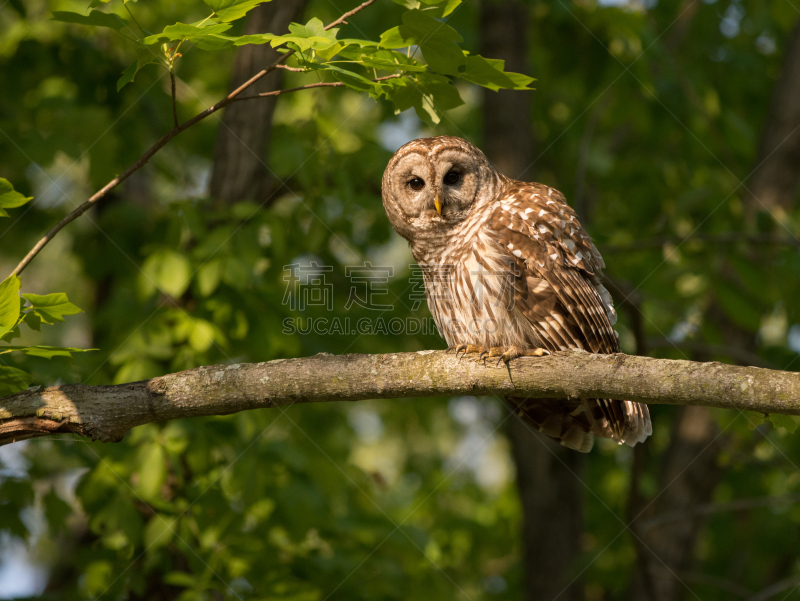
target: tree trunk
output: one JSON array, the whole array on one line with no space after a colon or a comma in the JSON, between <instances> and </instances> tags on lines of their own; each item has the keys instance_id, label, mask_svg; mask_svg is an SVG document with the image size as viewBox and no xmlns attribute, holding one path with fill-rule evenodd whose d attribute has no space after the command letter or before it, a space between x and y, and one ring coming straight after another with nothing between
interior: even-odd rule
<instances>
[{"instance_id":1,"label":"tree trunk","mask_svg":"<svg viewBox=\"0 0 800 601\"><path fill-rule=\"evenodd\" d=\"M629 594L630 601L671 601L688 597L689 587L679 575L689 570L693 561L696 542L706 516L698 515L648 528L639 526L655 516L684 511L689 515L694 507L709 502L726 469L718 463L718 456L725 446L728 438L721 434L715 420L706 407L684 407L677 410L673 423L670 446L665 454L659 479L659 494L647 503L638 500L631 504L632 529L637 548L639 570L635 570ZM638 463L647 452L646 447L636 448Z\"/></svg>"},{"instance_id":2,"label":"tree trunk","mask_svg":"<svg viewBox=\"0 0 800 601\"><path fill-rule=\"evenodd\" d=\"M555 599L572 600L584 599L580 582L572 576L575 559L580 551L579 543L583 525L583 491L579 480L585 464L585 456L570 450L542 436L530 426L519 419L511 418L509 430L516 467L518 488L523 510L523 534L526 589L525 600L536 601Z\"/></svg>"},{"instance_id":3,"label":"tree trunk","mask_svg":"<svg viewBox=\"0 0 800 601\"><path fill-rule=\"evenodd\" d=\"M262 202L268 198L274 184L267 168L267 161L273 116L278 97L270 97L259 100L232 104L225 109L217 137L210 186L211 197L224 203L231 203L243 200ZM270 33L280 34L286 31L290 23L300 18L308 0L282 0L259 6L250 12L245 29L245 34ZM229 89L235 89L280 56L269 44L243 46L239 49L234 61ZM251 89L254 94L269 92L281 89L283 81L283 71L277 70L257 82Z\"/></svg>"},{"instance_id":4,"label":"tree trunk","mask_svg":"<svg viewBox=\"0 0 800 601\"><path fill-rule=\"evenodd\" d=\"M781 74L773 90L770 107L762 133L755 169L749 182L745 182L751 193L747 197L749 208L754 212L779 209L788 210L796 204L800 179L800 20L795 25L785 50Z\"/></svg>"},{"instance_id":5,"label":"tree trunk","mask_svg":"<svg viewBox=\"0 0 800 601\"><path fill-rule=\"evenodd\" d=\"M583 525L582 492L576 474L580 474L586 458L548 440L514 416L508 431L511 441L523 514L523 562L527 589L524 598L533 601L558 597L563 601L583 598L579 582L572 582L572 568L579 551L579 539ZM534 141L532 129L532 93L506 90L495 92L483 90L483 150L501 172L510 177L529 181L533 179ZM509 2L483 0L480 7L481 55L504 60L506 70L529 74L527 33L529 28L528 5L516 0Z\"/></svg>"},{"instance_id":6,"label":"tree trunk","mask_svg":"<svg viewBox=\"0 0 800 601\"><path fill-rule=\"evenodd\" d=\"M495 92L483 88L483 150L500 172L512 178L531 181L534 146L532 127L532 91L502 90ZM480 55L505 61L505 70L526 74L529 70L527 56L529 51L527 37L529 25L528 6L517 0L506 2L495 0L482 0L480 10Z\"/></svg>"}]
</instances>

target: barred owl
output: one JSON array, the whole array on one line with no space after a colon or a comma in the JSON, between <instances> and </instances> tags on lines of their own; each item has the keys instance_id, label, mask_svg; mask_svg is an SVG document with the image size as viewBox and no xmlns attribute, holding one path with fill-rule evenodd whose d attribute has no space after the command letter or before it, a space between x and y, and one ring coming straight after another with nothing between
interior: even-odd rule
<instances>
[{"instance_id":1,"label":"barred owl","mask_svg":"<svg viewBox=\"0 0 800 601\"><path fill-rule=\"evenodd\" d=\"M422 268L428 304L440 333L456 353L478 353L478 358L499 357L497 363L528 355L540 356L557 350L580 349L595 353L615 353L621 350L614 329L616 315L610 294L599 280L604 261L560 192L543 184L519 182L499 173L480 150L461 138L445 136L414 140L397 150L383 174L382 193L384 208L394 229L409 241L414 258ZM607 399L530 399L507 397L512 409L547 435L569 448L588 453L596 435L632 445L645 440L652 431L647 405Z\"/></svg>"}]
</instances>

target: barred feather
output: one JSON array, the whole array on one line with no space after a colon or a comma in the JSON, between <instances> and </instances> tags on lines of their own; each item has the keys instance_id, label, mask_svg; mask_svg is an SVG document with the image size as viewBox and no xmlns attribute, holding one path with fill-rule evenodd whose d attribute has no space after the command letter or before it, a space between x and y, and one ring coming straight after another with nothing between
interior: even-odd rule
<instances>
[{"instance_id":1,"label":"barred feather","mask_svg":"<svg viewBox=\"0 0 800 601\"><path fill-rule=\"evenodd\" d=\"M452 283L438 282L439 293L428 299L431 311L449 344L471 343L487 347L499 346L524 348L539 347L552 351L580 349L595 353L615 353L620 351L617 335L611 327L616 317L610 295L598 280L604 261L559 191L540 185L509 181L500 200L489 205L461 227L451 240L450 249L440 255L441 264L452 270ZM541 431L570 448L585 452L592 448L592 434L632 445L645 440L652 431L647 405L607 399L589 399L579 402L555 399L529 401L510 397L507 402ZM496 332L472 331L465 324L501 319L506 325ZM473 220L481 224L471 228ZM450 287L444 295L442 287Z\"/></svg>"},{"instance_id":2,"label":"barred feather","mask_svg":"<svg viewBox=\"0 0 800 601\"><path fill-rule=\"evenodd\" d=\"M543 348L552 351L580 349L595 353L619 353L618 337L612 328L617 319L611 296L599 280L604 261L560 192L543 184L518 182L499 174L478 149L460 138L444 136L416 140L401 148L387 166L383 182L384 205L395 229L410 241L414 257L423 269L429 307L441 334L451 346L462 344L519 349ZM510 407L547 435L576 450L589 452L595 435L631 445L644 441L652 431L647 405L607 399L526 399L509 397ZM408 174L427 174L432 190L428 202L442 190L438 182L455 166L464 171L464 187L450 189L450 210L438 214L419 205L419 196L407 191Z\"/></svg>"}]
</instances>

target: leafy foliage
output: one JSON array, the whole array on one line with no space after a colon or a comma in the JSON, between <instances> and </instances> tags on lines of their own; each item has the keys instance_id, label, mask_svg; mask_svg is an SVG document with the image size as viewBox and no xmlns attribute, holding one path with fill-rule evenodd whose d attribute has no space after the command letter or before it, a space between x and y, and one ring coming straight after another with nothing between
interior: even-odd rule
<instances>
[{"instance_id":1,"label":"leafy foliage","mask_svg":"<svg viewBox=\"0 0 800 601\"><path fill-rule=\"evenodd\" d=\"M291 23L287 34L264 33L237 36L228 34L233 26L230 22L239 19L264 0L205 0L213 10L211 15L193 24L177 23L165 26L161 33L137 37L138 57L123 73L117 83L117 90L134 81L137 73L148 64L160 64L173 71L182 44L187 41L203 51L216 52L235 46L270 43L271 47L294 50L293 60L306 72L325 75L357 91L369 93L373 98L391 100L399 113L412 106L421 119L431 124L438 123L443 112L463 104L452 80L460 78L490 89L527 89L533 79L524 75L504 72L504 62L470 55L457 44L463 39L454 29L436 18L448 15L458 7L460 0L429 2L423 7L412 8L402 15L403 24L382 33L379 42L356 39L338 39L338 27L327 30L319 18L314 17L304 25ZM126 30L130 34L137 35L124 19L114 14L93 10L88 16L58 10L53 13L53 20ZM412 46L421 49L425 63L410 56ZM389 75L401 76L404 80L374 81ZM407 47L406 55L396 50Z\"/></svg>"},{"instance_id":2,"label":"leafy foliage","mask_svg":"<svg viewBox=\"0 0 800 601\"><path fill-rule=\"evenodd\" d=\"M82 311L68 300L66 294L58 293L45 295L29 294L20 295L21 279L15 275L11 275L0 283L0 341L8 342L20 336L19 326L24 323L33 330L39 330L42 323L52 324L56 321L64 321L64 315L72 315ZM38 345L22 346L0 345L0 355L18 351L27 355L50 359L55 356L71 357L73 352L83 352L84 349ZM0 365L0 394L9 394L23 390L29 386L33 379L29 374L20 369L5 365ZM26 197L16 191L8 180L0 178L0 217L8 217L8 213L3 209L19 207L30 201L33 197Z\"/></svg>"}]
</instances>

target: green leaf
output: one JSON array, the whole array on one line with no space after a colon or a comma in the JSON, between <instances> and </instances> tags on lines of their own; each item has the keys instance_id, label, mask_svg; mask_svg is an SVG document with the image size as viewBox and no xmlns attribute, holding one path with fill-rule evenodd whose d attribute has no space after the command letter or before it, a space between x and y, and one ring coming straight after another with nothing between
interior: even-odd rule
<instances>
[{"instance_id":1,"label":"green leaf","mask_svg":"<svg viewBox=\"0 0 800 601\"><path fill-rule=\"evenodd\" d=\"M126 20L113 13L106 13L96 10L92 10L89 15L65 11L54 11L52 14L52 20L63 22L103 27L108 27L117 30L125 28L128 24Z\"/></svg>"},{"instance_id":2,"label":"green leaf","mask_svg":"<svg viewBox=\"0 0 800 601\"><path fill-rule=\"evenodd\" d=\"M152 44L161 40L172 41L212 34L222 33L228 30L233 26L227 23L210 24L206 26L200 26L193 24L185 24L180 22L165 27L162 33L152 35L144 39L144 43L148 44Z\"/></svg>"},{"instance_id":3,"label":"green leaf","mask_svg":"<svg viewBox=\"0 0 800 601\"><path fill-rule=\"evenodd\" d=\"M423 4L429 5L428 8L422 9L426 11L432 11L428 14L435 14L437 18L442 18L451 14L462 2L462 0L445 0L443 3L442 0L422 0ZM409 8L418 8L418 6Z\"/></svg>"},{"instance_id":4,"label":"green leaf","mask_svg":"<svg viewBox=\"0 0 800 601\"><path fill-rule=\"evenodd\" d=\"M174 571L167 573L164 577L164 582L173 586L193 588L197 585L197 579L194 575L183 572Z\"/></svg>"},{"instance_id":5,"label":"green leaf","mask_svg":"<svg viewBox=\"0 0 800 601\"><path fill-rule=\"evenodd\" d=\"M49 324L64 321L63 315L70 315L81 313L81 309L69 301L65 293L55 293L46 295L28 294L23 294L22 297L30 303L34 314L41 318L42 322Z\"/></svg>"},{"instance_id":6,"label":"green leaf","mask_svg":"<svg viewBox=\"0 0 800 601\"><path fill-rule=\"evenodd\" d=\"M32 200L32 197L26 197L20 193L15 191L8 179L0 178L0 216L7 217L8 213L4 210L10 208L16 208L23 205Z\"/></svg>"},{"instance_id":7,"label":"green leaf","mask_svg":"<svg viewBox=\"0 0 800 601\"><path fill-rule=\"evenodd\" d=\"M428 72L428 67L415 59L407 57L405 54L396 51L374 48L364 48L349 44L338 52L340 56L351 61L356 61L363 67L370 69L372 68L392 71L423 72Z\"/></svg>"},{"instance_id":8,"label":"green leaf","mask_svg":"<svg viewBox=\"0 0 800 601\"><path fill-rule=\"evenodd\" d=\"M148 297L158 288L164 293L174 298L178 298L183 295L189 284L192 271L189 261L186 257L172 250L162 250L151 255L144 263L140 277L140 285Z\"/></svg>"},{"instance_id":9,"label":"green leaf","mask_svg":"<svg viewBox=\"0 0 800 601\"><path fill-rule=\"evenodd\" d=\"M381 36L380 43L382 47L392 49L418 45L426 61L432 69L440 73L457 75L459 67L466 62L463 52L457 43L463 41L460 35L452 28L420 10L412 10L402 14L403 25L396 27L385 32Z\"/></svg>"},{"instance_id":10,"label":"green leaf","mask_svg":"<svg viewBox=\"0 0 800 601\"><path fill-rule=\"evenodd\" d=\"M148 523L144 531L143 540L146 550L151 551L157 548L168 544L173 538L177 520L174 518L170 518L156 514Z\"/></svg>"},{"instance_id":11,"label":"green leaf","mask_svg":"<svg viewBox=\"0 0 800 601\"><path fill-rule=\"evenodd\" d=\"M329 61L344 48L344 44L338 41L337 43L327 48L318 48L315 50L317 57L325 61Z\"/></svg>"},{"instance_id":12,"label":"green leaf","mask_svg":"<svg viewBox=\"0 0 800 601\"><path fill-rule=\"evenodd\" d=\"M202 265L198 270L196 279L200 294L203 296L208 296L214 292L220 283L223 273L223 262L220 260L212 260Z\"/></svg>"},{"instance_id":13,"label":"green leaf","mask_svg":"<svg viewBox=\"0 0 800 601\"><path fill-rule=\"evenodd\" d=\"M0 284L0 338L17 325L20 313L20 304L19 291L21 283L19 278L15 275L10 276Z\"/></svg>"},{"instance_id":14,"label":"green leaf","mask_svg":"<svg viewBox=\"0 0 800 601\"><path fill-rule=\"evenodd\" d=\"M256 6L270 0L202 0L213 9L216 15L221 21L226 22L232 21L241 18L249 11Z\"/></svg>"},{"instance_id":15,"label":"green leaf","mask_svg":"<svg viewBox=\"0 0 800 601\"><path fill-rule=\"evenodd\" d=\"M767 420L767 416L762 413L750 411L745 411L745 415L748 421L747 425L750 430L754 430L758 426L762 424Z\"/></svg>"},{"instance_id":16,"label":"green leaf","mask_svg":"<svg viewBox=\"0 0 800 601\"><path fill-rule=\"evenodd\" d=\"M188 339L189 343L194 350L198 352L204 352L212 345L215 339L216 329L214 325L206 320L198 319L192 319L191 328Z\"/></svg>"},{"instance_id":17,"label":"green leaf","mask_svg":"<svg viewBox=\"0 0 800 601\"><path fill-rule=\"evenodd\" d=\"M788 415L776 414L770 414L768 417L775 427L783 427L790 433L794 433L798 427L797 417Z\"/></svg>"},{"instance_id":18,"label":"green leaf","mask_svg":"<svg viewBox=\"0 0 800 601\"><path fill-rule=\"evenodd\" d=\"M330 72L334 78L350 87L359 91L371 91L375 83L359 74L330 63L320 65L314 64L307 65L312 69Z\"/></svg>"},{"instance_id":19,"label":"green leaf","mask_svg":"<svg viewBox=\"0 0 800 601\"><path fill-rule=\"evenodd\" d=\"M450 42L443 42L433 39L421 43L420 47L423 56L430 67L437 72L441 73L454 75L458 74L458 69L460 65L464 63L465 57L458 46Z\"/></svg>"},{"instance_id":20,"label":"green leaf","mask_svg":"<svg viewBox=\"0 0 800 601\"><path fill-rule=\"evenodd\" d=\"M272 34L251 34L241 36L234 42L234 46L253 45L258 45L270 42L272 47L276 47L284 43L283 37ZM277 42L273 43L274 40L278 40Z\"/></svg>"},{"instance_id":21,"label":"green leaf","mask_svg":"<svg viewBox=\"0 0 800 601\"><path fill-rule=\"evenodd\" d=\"M358 74L348 70L331 65L327 65L328 70L332 71L334 78L351 88L360 91L371 91L374 86L374 82Z\"/></svg>"},{"instance_id":22,"label":"green leaf","mask_svg":"<svg viewBox=\"0 0 800 601\"><path fill-rule=\"evenodd\" d=\"M138 468L138 483L136 487L137 492L146 500L158 498L160 490L166 478L166 459L164 451L160 444L154 442L146 445L141 449Z\"/></svg>"},{"instance_id":23,"label":"green leaf","mask_svg":"<svg viewBox=\"0 0 800 601\"><path fill-rule=\"evenodd\" d=\"M408 47L416 44L418 40L414 37L405 37L402 26L397 26L388 30L381 34L380 43L382 47L391 49Z\"/></svg>"},{"instance_id":24,"label":"green leaf","mask_svg":"<svg viewBox=\"0 0 800 601\"><path fill-rule=\"evenodd\" d=\"M124 363L115 376L112 383L119 384L144 380L164 374L163 370L158 364L151 360L144 358L135 358Z\"/></svg>"},{"instance_id":25,"label":"green leaf","mask_svg":"<svg viewBox=\"0 0 800 601\"><path fill-rule=\"evenodd\" d=\"M400 112L413 107L420 119L429 124L434 125L440 121L440 115L445 111L464 104L458 92L447 77L431 74L422 74L417 77L391 80L385 83L383 89L390 100L395 104L396 110Z\"/></svg>"},{"instance_id":26,"label":"green leaf","mask_svg":"<svg viewBox=\"0 0 800 601\"><path fill-rule=\"evenodd\" d=\"M159 63L159 59L152 49L146 48L140 50L138 58L127 68L123 72L117 83L117 89L118 93L127 83L133 82L136 75L144 66L155 63Z\"/></svg>"},{"instance_id":27,"label":"green leaf","mask_svg":"<svg viewBox=\"0 0 800 601\"><path fill-rule=\"evenodd\" d=\"M22 317L22 322L26 323L28 327L35 331L40 331L42 320L40 316L31 311L25 312ZM13 339L12 337L7 340Z\"/></svg>"},{"instance_id":28,"label":"green leaf","mask_svg":"<svg viewBox=\"0 0 800 601\"><path fill-rule=\"evenodd\" d=\"M132 64L123 71L121 76L117 82L117 93L128 83L133 82L135 76L139 69L137 65L138 65L138 61L134 61Z\"/></svg>"},{"instance_id":29,"label":"green leaf","mask_svg":"<svg viewBox=\"0 0 800 601\"><path fill-rule=\"evenodd\" d=\"M290 23L289 28L290 33L282 36L277 36L273 34L258 34L241 36L234 43L238 46L248 44L261 44L269 42L273 48L285 44L293 44L301 53L313 49L317 51L329 49L341 43L336 39L337 29L325 31L324 26L318 18L313 18L305 25Z\"/></svg>"},{"instance_id":30,"label":"green leaf","mask_svg":"<svg viewBox=\"0 0 800 601\"><path fill-rule=\"evenodd\" d=\"M21 335L19 324L13 328L8 332L0 338L3 342L9 342L14 339L20 337Z\"/></svg>"},{"instance_id":31,"label":"green leaf","mask_svg":"<svg viewBox=\"0 0 800 601\"><path fill-rule=\"evenodd\" d=\"M32 376L22 370L12 367L0 365L0 395L6 395L15 393L27 389L33 381Z\"/></svg>"},{"instance_id":32,"label":"green leaf","mask_svg":"<svg viewBox=\"0 0 800 601\"><path fill-rule=\"evenodd\" d=\"M296 37L314 40L320 43L330 42L332 44L337 42L336 37L338 29L325 30L324 25L319 18L314 17L305 25L295 23L291 23L288 28L291 33Z\"/></svg>"},{"instance_id":33,"label":"green leaf","mask_svg":"<svg viewBox=\"0 0 800 601\"><path fill-rule=\"evenodd\" d=\"M420 8L421 4L418 0L391 0L394 2L410 10L416 9Z\"/></svg>"},{"instance_id":34,"label":"green leaf","mask_svg":"<svg viewBox=\"0 0 800 601\"><path fill-rule=\"evenodd\" d=\"M51 532L57 533L63 530L68 530L67 518L72 514L72 507L59 496L55 489L51 489L43 498L44 511Z\"/></svg>"},{"instance_id":35,"label":"green leaf","mask_svg":"<svg viewBox=\"0 0 800 601\"><path fill-rule=\"evenodd\" d=\"M27 538L30 533L26 523L21 518L22 509L31 505L35 497L32 480L27 478L16 478L10 474L4 476L0 484L0 505L3 509L0 513L0 530L7 532L22 539Z\"/></svg>"},{"instance_id":36,"label":"green leaf","mask_svg":"<svg viewBox=\"0 0 800 601\"><path fill-rule=\"evenodd\" d=\"M504 60L488 59L478 56L467 56L466 61L466 69L459 74L459 78L495 91L502 89L514 89L518 90L531 89L527 87L534 79L518 73L509 73L504 71Z\"/></svg>"},{"instance_id":37,"label":"green leaf","mask_svg":"<svg viewBox=\"0 0 800 601\"><path fill-rule=\"evenodd\" d=\"M82 576L83 582L83 586L91 597L99 596L107 589L114 575L112 562L105 560L95 560L87 565Z\"/></svg>"},{"instance_id":38,"label":"green leaf","mask_svg":"<svg viewBox=\"0 0 800 601\"><path fill-rule=\"evenodd\" d=\"M31 356L35 356L50 359L55 356L62 356L71 357L71 353L76 352L84 352L93 351L99 349L84 349L68 347L55 347L43 345L35 345L33 346L0 346L0 354L5 354L10 352L19 351Z\"/></svg>"},{"instance_id":39,"label":"green leaf","mask_svg":"<svg viewBox=\"0 0 800 601\"><path fill-rule=\"evenodd\" d=\"M235 45L270 43L273 48L283 44L293 44L301 53L313 49L317 51L329 49L340 42L336 39L337 29L325 31L323 23L317 18L313 18L305 25L290 23L289 28L290 33L282 36L278 36L271 34L244 35L236 40Z\"/></svg>"},{"instance_id":40,"label":"green leaf","mask_svg":"<svg viewBox=\"0 0 800 601\"><path fill-rule=\"evenodd\" d=\"M176 24L165 27L162 33L150 35L143 40L144 44L151 45L164 42L183 40L187 39L200 49L208 51L218 51L232 46L240 38L222 35L226 31L232 27L230 23L211 23L207 25L176 23Z\"/></svg>"}]
</instances>

